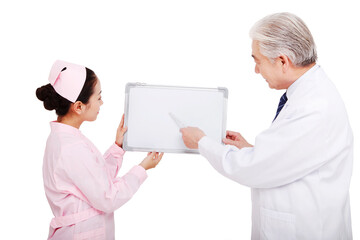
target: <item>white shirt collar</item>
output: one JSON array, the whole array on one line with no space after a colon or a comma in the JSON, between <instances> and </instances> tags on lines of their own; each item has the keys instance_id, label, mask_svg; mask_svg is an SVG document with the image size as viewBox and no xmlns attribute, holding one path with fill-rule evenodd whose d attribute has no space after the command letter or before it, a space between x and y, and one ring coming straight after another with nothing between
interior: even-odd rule
<instances>
[{"instance_id":1,"label":"white shirt collar","mask_svg":"<svg viewBox=\"0 0 360 240\"><path fill-rule=\"evenodd\" d=\"M287 93L286 94L288 98L294 93L296 88L305 80L309 78L310 75L320 67L320 66L316 64L301 76L287 89Z\"/></svg>"}]
</instances>

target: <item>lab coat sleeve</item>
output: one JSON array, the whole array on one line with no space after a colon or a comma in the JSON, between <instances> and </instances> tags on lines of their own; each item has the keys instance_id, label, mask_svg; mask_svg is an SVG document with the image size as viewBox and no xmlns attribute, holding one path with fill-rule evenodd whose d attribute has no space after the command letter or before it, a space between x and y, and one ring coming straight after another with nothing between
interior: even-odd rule
<instances>
[{"instance_id":1,"label":"lab coat sleeve","mask_svg":"<svg viewBox=\"0 0 360 240\"><path fill-rule=\"evenodd\" d=\"M95 154L84 144L72 145L69 149L64 150L62 154L61 165L57 167L57 172L56 176L59 184L63 191L67 191L86 201L93 207L101 211L109 213L112 212L123 205L132 197L147 177L145 169L140 166L135 166L121 178L113 178L108 171L105 161L102 157ZM62 183L70 183L67 185Z\"/></svg>"},{"instance_id":2,"label":"lab coat sleeve","mask_svg":"<svg viewBox=\"0 0 360 240\"><path fill-rule=\"evenodd\" d=\"M255 141L254 147L239 149L233 146L225 146L215 142L208 137L203 137L199 142L199 148L200 154L207 158L212 166L223 175L241 184L254 188L271 188L281 186L293 182L314 171L331 159L327 155L326 142L332 140L328 138L329 128L320 111L319 112L316 107L311 110L299 111L292 113L280 120L276 122L267 130L258 135Z\"/></svg>"},{"instance_id":3,"label":"lab coat sleeve","mask_svg":"<svg viewBox=\"0 0 360 240\"><path fill-rule=\"evenodd\" d=\"M111 177L112 176L114 178L117 176L118 172L122 165L123 157L125 153L125 151L120 147L114 143L105 153L104 156L106 167Z\"/></svg>"}]
</instances>

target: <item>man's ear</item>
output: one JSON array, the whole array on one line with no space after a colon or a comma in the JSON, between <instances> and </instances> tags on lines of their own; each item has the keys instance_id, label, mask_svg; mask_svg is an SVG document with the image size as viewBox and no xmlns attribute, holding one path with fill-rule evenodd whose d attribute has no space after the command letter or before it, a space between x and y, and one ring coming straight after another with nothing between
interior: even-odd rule
<instances>
[{"instance_id":1,"label":"man's ear","mask_svg":"<svg viewBox=\"0 0 360 240\"><path fill-rule=\"evenodd\" d=\"M281 63L283 73L287 72L288 68L289 69L291 62L289 58L285 55L281 55L277 58L279 58L279 60Z\"/></svg>"},{"instance_id":2,"label":"man's ear","mask_svg":"<svg viewBox=\"0 0 360 240\"><path fill-rule=\"evenodd\" d=\"M85 110L85 107L81 101L77 101L73 104L72 109L74 112L75 113L79 115Z\"/></svg>"}]
</instances>

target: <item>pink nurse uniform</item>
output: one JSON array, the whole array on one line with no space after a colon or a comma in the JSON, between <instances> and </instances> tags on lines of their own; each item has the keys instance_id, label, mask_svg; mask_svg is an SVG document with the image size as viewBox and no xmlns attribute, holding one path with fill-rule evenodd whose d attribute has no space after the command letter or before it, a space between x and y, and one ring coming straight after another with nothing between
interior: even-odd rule
<instances>
[{"instance_id":1,"label":"pink nurse uniform","mask_svg":"<svg viewBox=\"0 0 360 240\"><path fill-rule=\"evenodd\" d=\"M46 196L55 217L52 220L50 226L49 239L64 239L68 240L73 239L77 240L84 239L97 239L106 240L115 239L114 215L113 212L128 201L134 194L147 177L145 169L140 166L135 166L126 174L120 178L116 177L121 166L124 153L124 151L114 143L103 156L94 145L81 133L79 129L57 122L50 122L51 132L47 142L44 158L43 167L43 177Z\"/></svg>"}]
</instances>

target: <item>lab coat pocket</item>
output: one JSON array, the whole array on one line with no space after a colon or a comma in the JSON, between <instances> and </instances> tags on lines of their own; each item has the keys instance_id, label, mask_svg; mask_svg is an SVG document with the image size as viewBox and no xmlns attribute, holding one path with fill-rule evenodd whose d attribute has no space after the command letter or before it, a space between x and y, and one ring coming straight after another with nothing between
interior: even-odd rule
<instances>
[{"instance_id":1,"label":"lab coat pocket","mask_svg":"<svg viewBox=\"0 0 360 240\"><path fill-rule=\"evenodd\" d=\"M103 227L89 231L76 234L74 236L73 240L105 240L105 227Z\"/></svg>"},{"instance_id":2,"label":"lab coat pocket","mask_svg":"<svg viewBox=\"0 0 360 240\"><path fill-rule=\"evenodd\" d=\"M261 228L260 239L265 240L272 240L274 239L279 240L283 239L290 240L296 239L295 219L295 215L288 213L280 212L262 208L261 211Z\"/></svg>"}]
</instances>

